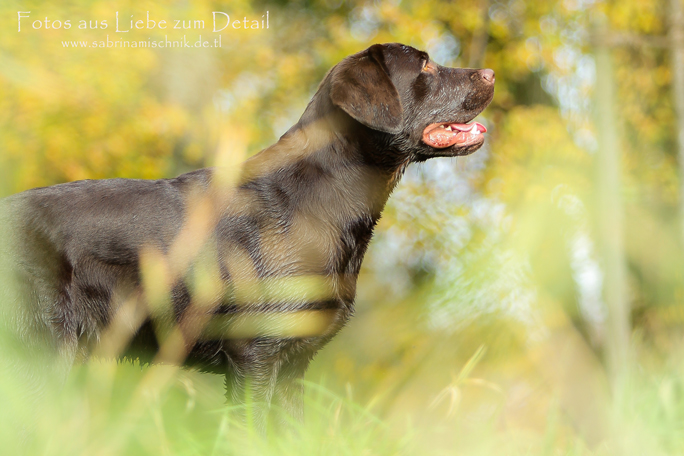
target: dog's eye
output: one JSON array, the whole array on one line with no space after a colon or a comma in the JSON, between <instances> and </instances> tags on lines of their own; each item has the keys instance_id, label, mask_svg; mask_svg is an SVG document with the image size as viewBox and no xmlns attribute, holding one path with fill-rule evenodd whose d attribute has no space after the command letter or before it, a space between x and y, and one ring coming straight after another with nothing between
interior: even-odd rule
<instances>
[{"instance_id":1,"label":"dog's eye","mask_svg":"<svg viewBox=\"0 0 684 456\"><path fill-rule=\"evenodd\" d=\"M435 69L434 68L434 67L429 60L424 60L422 70L424 72L429 72Z\"/></svg>"}]
</instances>

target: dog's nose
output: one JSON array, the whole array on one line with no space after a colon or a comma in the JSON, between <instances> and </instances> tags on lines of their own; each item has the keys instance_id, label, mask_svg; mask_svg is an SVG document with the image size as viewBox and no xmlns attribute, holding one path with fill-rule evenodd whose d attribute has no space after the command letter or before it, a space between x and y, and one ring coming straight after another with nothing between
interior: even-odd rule
<instances>
[{"instance_id":1,"label":"dog's nose","mask_svg":"<svg viewBox=\"0 0 684 456\"><path fill-rule=\"evenodd\" d=\"M487 82L491 84L495 83L495 74L493 70L491 69L484 69L479 71L483 79Z\"/></svg>"}]
</instances>

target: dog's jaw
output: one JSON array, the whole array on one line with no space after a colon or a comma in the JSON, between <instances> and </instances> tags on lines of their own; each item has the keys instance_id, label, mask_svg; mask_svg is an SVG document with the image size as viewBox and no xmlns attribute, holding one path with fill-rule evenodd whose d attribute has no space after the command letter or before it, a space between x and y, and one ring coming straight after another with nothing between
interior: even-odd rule
<instances>
[{"instance_id":1,"label":"dog's jaw","mask_svg":"<svg viewBox=\"0 0 684 456\"><path fill-rule=\"evenodd\" d=\"M483 134L488 130L482 124L475 122L468 124L448 123L433 123L424 129L422 139L425 144L437 149L441 149L456 146L460 148L466 148L484 141Z\"/></svg>"}]
</instances>

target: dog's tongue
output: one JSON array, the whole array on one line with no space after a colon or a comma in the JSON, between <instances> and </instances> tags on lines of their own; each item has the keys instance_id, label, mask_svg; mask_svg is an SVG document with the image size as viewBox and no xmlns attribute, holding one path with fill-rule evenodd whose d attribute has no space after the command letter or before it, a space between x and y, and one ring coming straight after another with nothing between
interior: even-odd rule
<instances>
[{"instance_id":1,"label":"dog's tongue","mask_svg":"<svg viewBox=\"0 0 684 456\"><path fill-rule=\"evenodd\" d=\"M471 124L443 123L432 124L425 128L423 135L423 142L432 147L437 148L443 148L450 147L454 145L463 145L473 143L478 136L488 131L482 124L475 122Z\"/></svg>"}]
</instances>

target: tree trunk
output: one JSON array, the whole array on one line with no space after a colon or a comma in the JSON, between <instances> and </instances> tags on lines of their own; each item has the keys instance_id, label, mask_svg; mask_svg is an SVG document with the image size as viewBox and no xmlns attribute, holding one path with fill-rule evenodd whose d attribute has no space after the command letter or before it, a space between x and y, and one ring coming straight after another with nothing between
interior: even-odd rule
<instances>
[{"instance_id":1,"label":"tree trunk","mask_svg":"<svg viewBox=\"0 0 684 456\"><path fill-rule=\"evenodd\" d=\"M679 176L680 180L679 189L679 204L680 230L682 243L684 246L684 15L681 0L670 0L670 17L671 21L669 34L671 50L671 58L673 81L674 102L676 110L676 121L678 146Z\"/></svg>"},{"instance_id":2,"label":"tree trunk","mask_svg":"<svg viewBox=\"0 0 684 456\"><path fill-rule=\"evenodd\" d=\"M482 21L479 27L474 31L469 53L468 67L473 68L478 68L482 67L485 55L486 48L489 37L489 10L491 6L492 0L482 0L481 22Z\"/></svg>"},{"instance_id":3,"label":"tree trunk","mask_svg":"<svg viewBox=\"0 0 684 456\"><path fill-rule=\"evenodd\" d=\"M615 87L611 51L607 40L608 32L606 24L598 24L595 45L596 77L595 101L598 148L596 160L597 220L599 250L604 273L604 298L608 309L607 334L604 346L608 371L615 397L620 398L629 360L630 330L630 307L628 301L626 282L626 263L623 242L623 208L621 196L621 150L615 106Z\"/></svg>"}]
</instances>

